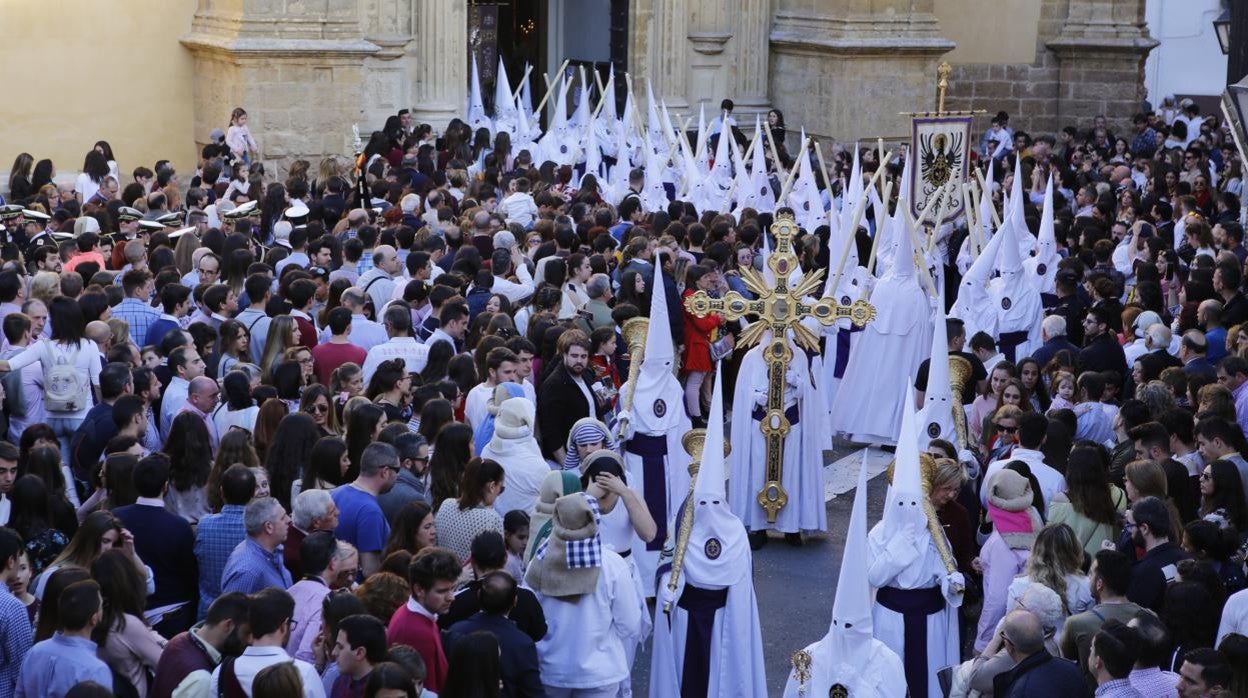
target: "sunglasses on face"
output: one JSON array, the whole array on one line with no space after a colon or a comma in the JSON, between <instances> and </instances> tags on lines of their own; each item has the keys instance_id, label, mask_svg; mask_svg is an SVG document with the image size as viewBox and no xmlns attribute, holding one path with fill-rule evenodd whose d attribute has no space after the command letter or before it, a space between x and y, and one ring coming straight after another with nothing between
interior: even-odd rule
<instances>
[{"instance_id":1,"label":"sunglasses on face","mask_svg":"<svg viewBox=\"0 0 1248 698\"><path fill-rule=\"evenodd\" d=\"M1018 428L1017 426L1008 426L1000 424L995 424L995 428L999 433L1008 434L1012 434L1017 432Z\"/></svg>"}]
</instances>

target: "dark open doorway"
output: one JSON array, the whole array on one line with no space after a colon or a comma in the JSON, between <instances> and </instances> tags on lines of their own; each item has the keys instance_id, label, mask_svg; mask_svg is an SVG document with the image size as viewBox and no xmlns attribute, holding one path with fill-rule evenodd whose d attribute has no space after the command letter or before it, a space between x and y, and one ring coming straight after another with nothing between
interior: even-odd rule
<instances>
[{"instance_id":1,"label":"dark open doorway","mask_svg":"<svg viewBox=\"0 0 1248 698\"><path fill-rule=\"evenodd\" d=\"M513 0L500 3L470 3L481 7L492 6L497 10L497 54L503 58L513 91L519 87L527 64L533 66L530 78L534 103L539 101L546 90L545 75L553 75L565 59L569 61L568 70L575 74L579 66L596 71L604 85L612 71L616 77L617 110L622 110L625 93L624 73L627 69L629 0ZM493 110L494 70L490 69L491 78L480 85L487 110Z\"/></svg>"}]
</instances>

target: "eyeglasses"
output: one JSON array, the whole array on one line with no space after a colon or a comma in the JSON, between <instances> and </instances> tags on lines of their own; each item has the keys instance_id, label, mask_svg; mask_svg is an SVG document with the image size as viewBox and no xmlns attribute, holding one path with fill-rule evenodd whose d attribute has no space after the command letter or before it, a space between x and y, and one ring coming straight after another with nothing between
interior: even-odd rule
<instances>
[{"instance_id":1,"label":"eyeglasses","mask_svg":"<svg viewBox=\"0 0 1248 698\"><path fill-rule=\"evenodd\" d=\"M995 424L994 426L998 432L1005 434L1012 434L1018 431L1018 426L1009 426L1001 424Z\"/></svg>"},{"instance_id":2,"label":"eyeglasses","mask_svg":"<svg viewBox=\"0 0 1248 698\"><path fill-rule=\"evenodd\" d=\"M1199 477L1200 481L1208 481L1212 479L1212 473L1207 471L1201 473Z\"/></svg>"},{"instance_id":3,"label":"eyeglasses","mask_svg":"<svg viewBox=\"0 0 1248 698\"><path fill-rule=\"evenodd\" d=\"M328 405L319 404L313 404L309 406L309 411L315 413L324 413L328 412Z\"/></svg>"},{"instance_id":4,"label":"eyeglasses","mask_svg":"<svg viewBox=\"0 0 1248 698\"><path fill-rule=\"evenodd\" d=\"M401 471L401 467L396 465L392 465L394 466L386 466L388 470L397 473Z\"/></svg>"}]
</instances>

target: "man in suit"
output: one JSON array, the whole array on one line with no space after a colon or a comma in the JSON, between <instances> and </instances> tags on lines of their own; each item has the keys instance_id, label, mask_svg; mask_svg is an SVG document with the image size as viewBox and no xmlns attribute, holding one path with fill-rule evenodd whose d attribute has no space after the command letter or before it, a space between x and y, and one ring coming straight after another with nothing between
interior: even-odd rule
<instances>
[{"instance_id":1,"label":"man in suit","mask_svg":"<svg viewBox=\"0 0 1248 698\"><path fill-rule=\"evenodd\" d=\"M563 462L565 445L568 433L577 420L586 417L602 418L603 408L583 377L588 365L590 341L583 331L573 329L564 332L557 341L561 362L544 381L539 392L537 409L543 455L559 463Z\"/></svg>"},{"instance_id":2,"label":"man in suit","mask_svg":"<svg viewBox=\"0 0 1248 698\"><path fill-rule=\"evenodd\" d=\"M1217 378L1216 368L1206 359L1207 349L1207 342L1205 336L1200 330L1193 329L1184 333L1180 345L1179 358L1183 363L1183 370L1189 376L1200 375L1208 377L1211 381Z\"/></svg>"},{"instance_id":3,"label":"man in suit","mask_svg":"<svg viewBox=\"0 0 1248 698\"><path fill-rule=\"evenodd\" d=\"M546 695L541 680L537 651L534 640L523 632L508 616L516 605L518 589L516 581L505 571L494 571L481 580L478 592L481 610L470 617L455 624L450 628L447 638L447 652L453 654L455 643L468 634L477 631L485 631L495 635L499 644L503 688L502 695L506 697L536 697Z\"/></svg>"},{"instance_id":4,"label":"man in suit","mask_svg":"<svg viewBox=\"0 0 1248 698\"><path fill-rule=\"evenodd\" d=\"M1088 694L1081 670L1074 662L1055 657L1045 649L1044 629L1038 617L1029 611L1017 610L1006 616L1003 626L1004 645L1011 658L1017 663L1014 668L995 677L993 681L993 695L1003 698L1022 698L1026 696L1082 696Z\"/></svg>"},{"instance_id":5,"label":"man in suit","mask_svg":"<svg viewBox=\"0 0 1248 698\"><path fill-rule=\"evenodd\" d=\"M134 467L133 480L138 496L135 504L118 508L113 512L133 535L135 552L152 570L156 591L147 598L147 610L181 604L178 608L167 613L153 628L163 636L172 637L190 628L197 609L195 602L198 597L198 563L194 553L194 534L186 520L166 510L164 498L168 486L170 462L166 455L157 452L144 458Z\"/></svg>"}]
</instances>

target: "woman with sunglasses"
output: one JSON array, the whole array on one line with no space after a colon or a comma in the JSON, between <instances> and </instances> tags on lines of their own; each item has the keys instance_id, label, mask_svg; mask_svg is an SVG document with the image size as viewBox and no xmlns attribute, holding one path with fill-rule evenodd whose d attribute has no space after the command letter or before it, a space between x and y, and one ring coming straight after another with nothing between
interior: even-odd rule
<instances>
[{"instance_id":1,"label":"woman with sunglasses","mask_svg":"<svg viewBox=\"0 0 1248 698\"><path fill-rule=\"evenodd\" d=\"M984 436L984 446L989 454L985 462L992 462L1008 458L1018 442L1017 435L1022 410L1017 405L1003 405L994 412L990 425Z\"/></svg>"},{"instance_id":2,"label":"woman with sunglasses","mask_svg":"<svg viewBox=\"0 0 1248 698\"><path fill-rule=\"evenodd\" d=\"M312 415L314 421L324 436L337 436L341 434L336 412L332 406L330 390L321 384L314 384L307 387L303 392L300 400L299 411Z\"/></svg>"}]
</instances>

